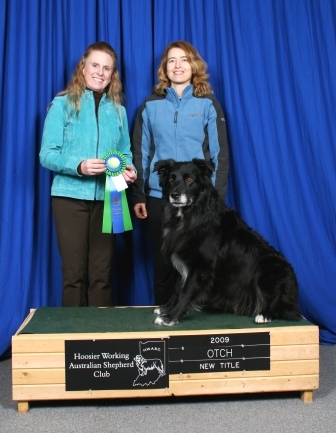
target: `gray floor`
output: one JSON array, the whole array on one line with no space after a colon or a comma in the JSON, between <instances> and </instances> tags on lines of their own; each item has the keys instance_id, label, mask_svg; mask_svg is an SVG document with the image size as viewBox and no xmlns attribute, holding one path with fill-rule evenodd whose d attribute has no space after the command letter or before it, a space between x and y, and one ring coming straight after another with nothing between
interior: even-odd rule
<instances>
[{"instance_id":1,"label":"gray floor","mask_svg":"<svg viewBox=\"0 0 336 433\"><path fill-rule=\"evenodd\" d=\"M0 360L0 433L7 433L134 433L234 433L238 432L245 433L334 433L336 429L336 346L320 346L320 388L313 393L313 403L305 404L299 399L299 393L282 393L204 397L155 399L95 400L70 402L33 402L28 413L20 415L17 411L17 403L11 400L11 359Z\"/></svg>"}]
</instances>

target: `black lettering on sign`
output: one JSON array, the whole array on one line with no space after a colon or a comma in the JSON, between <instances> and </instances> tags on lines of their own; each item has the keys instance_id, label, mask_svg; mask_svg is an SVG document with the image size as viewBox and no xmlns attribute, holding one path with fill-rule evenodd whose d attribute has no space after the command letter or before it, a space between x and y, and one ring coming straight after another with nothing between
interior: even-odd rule
<instances>
[{"instance_id":1,"label":"black lettering on sign","mask_svg":"<svg viewBox=\"0 0 336 433\"><path fill-rule=\"evenodd\" d=\"M256 333L246 333L203 335L193 335L171 336L169 343L169 374L192 373L234 371L241 371L270 370L270 334L267 332L260 332Z\"/></svg>"},{"instance_id":2,"label":"black lettering on sign","mask_svg":"<svg viewBox=\"0 0 336 433\"><path fill-rule=\"evenodd\" d=\"M66 391L136 389L169 388L168 355L168 339L161 339L130 339L122 340L118 339L100 340L65 340L65 361Z\"/></svg>"}]
</instances>

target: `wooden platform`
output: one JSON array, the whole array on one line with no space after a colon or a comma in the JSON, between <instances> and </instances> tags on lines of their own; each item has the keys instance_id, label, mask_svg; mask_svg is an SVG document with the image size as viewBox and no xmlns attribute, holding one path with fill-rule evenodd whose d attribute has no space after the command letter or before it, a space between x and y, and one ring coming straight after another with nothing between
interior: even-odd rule
<instances>
[{"instance_id":1,"label":"wooden platform","mask_svg":"<svg viewBox=\"0 0 336 433\"><path fill-rule=\"evenodd\" d=\"M91 310L79 309L74 312L73 326L67 326L61 315L71 316L70 309L47 309L38 314L40 309L32 311L12 339L12 354L13 400L18 401L18 412L28 412L30 401L43 400L92 399L143 397L187 396L199 395L299 391L304 402L312 402L312 392L319 387L319 338L318 327L302 319L299 323L274 321L269 324L255 325L251 319L215 315L215 326L210 330L207 313L192 313L176 327L164 327L153 325L153 308L124 308L125 318L119 319L120 310L112 308L95 313L103 325L102 333L97 331ZM34 316L41 316L40 331L34 331ZM52 333L46 328L56 320L55 326L62 332ZM111 314L111 332L107 323L106 314ZM126 322L125 331L119 330L122 320ZM86 321L85 333L78 332ZM150 322L148 331L143 322ZM235 320L243 322L235 326ZM90 325L94 332L88 332ZM220 327L221 321L226 326ZM198 329L198 322L203 329Z\"/></svg>"}]
</instances>

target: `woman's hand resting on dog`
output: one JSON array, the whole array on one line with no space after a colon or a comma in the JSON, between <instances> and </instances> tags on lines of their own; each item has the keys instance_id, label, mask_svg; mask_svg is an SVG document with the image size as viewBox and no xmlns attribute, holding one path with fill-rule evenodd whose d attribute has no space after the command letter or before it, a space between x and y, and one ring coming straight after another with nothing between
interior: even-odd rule
<instances>
[{"instance_id":1,"label":"woman's hand resting on dog","mask_svg":"<svg viewBox=\"0 0 336 433\"><path fill-rule=\"evenodd\" d=\"M134 206L134 211L137 218L141 219L145 219L147 216L146 204L144 203L139 203L135 205Z\"/></svg>"}]
</instances>

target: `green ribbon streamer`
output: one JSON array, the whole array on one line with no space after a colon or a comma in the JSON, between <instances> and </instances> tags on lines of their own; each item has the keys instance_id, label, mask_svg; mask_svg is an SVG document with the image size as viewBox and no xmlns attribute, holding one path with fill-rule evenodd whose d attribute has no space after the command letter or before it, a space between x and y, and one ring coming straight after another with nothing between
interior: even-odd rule
<instances>
[{"instance_id":1,"label":"green ribbon streamer","mask_svg":"<svg viewBox=\"0 0 336 433\"><path fill-rule=\"evenodd\" d=\"M103 220L102 233L111 233L112 231L112 216L111 212L110 195L109 180L107 175L106 174L105 191L104 201Z\"/></svg>"},{"instance_id":2,"label":"green ribbon streamer","mask_svg":"<svg viewBox=\"0 0 336 433\"><path fill-rule=\"evenodd\" d=\"M124 230L127 231L132 230L133 228L130 213L129 209L125 190L123 190L122 192L121 190L122 206L123 220L124 226Z\"/></svg>"}]
</instances>

